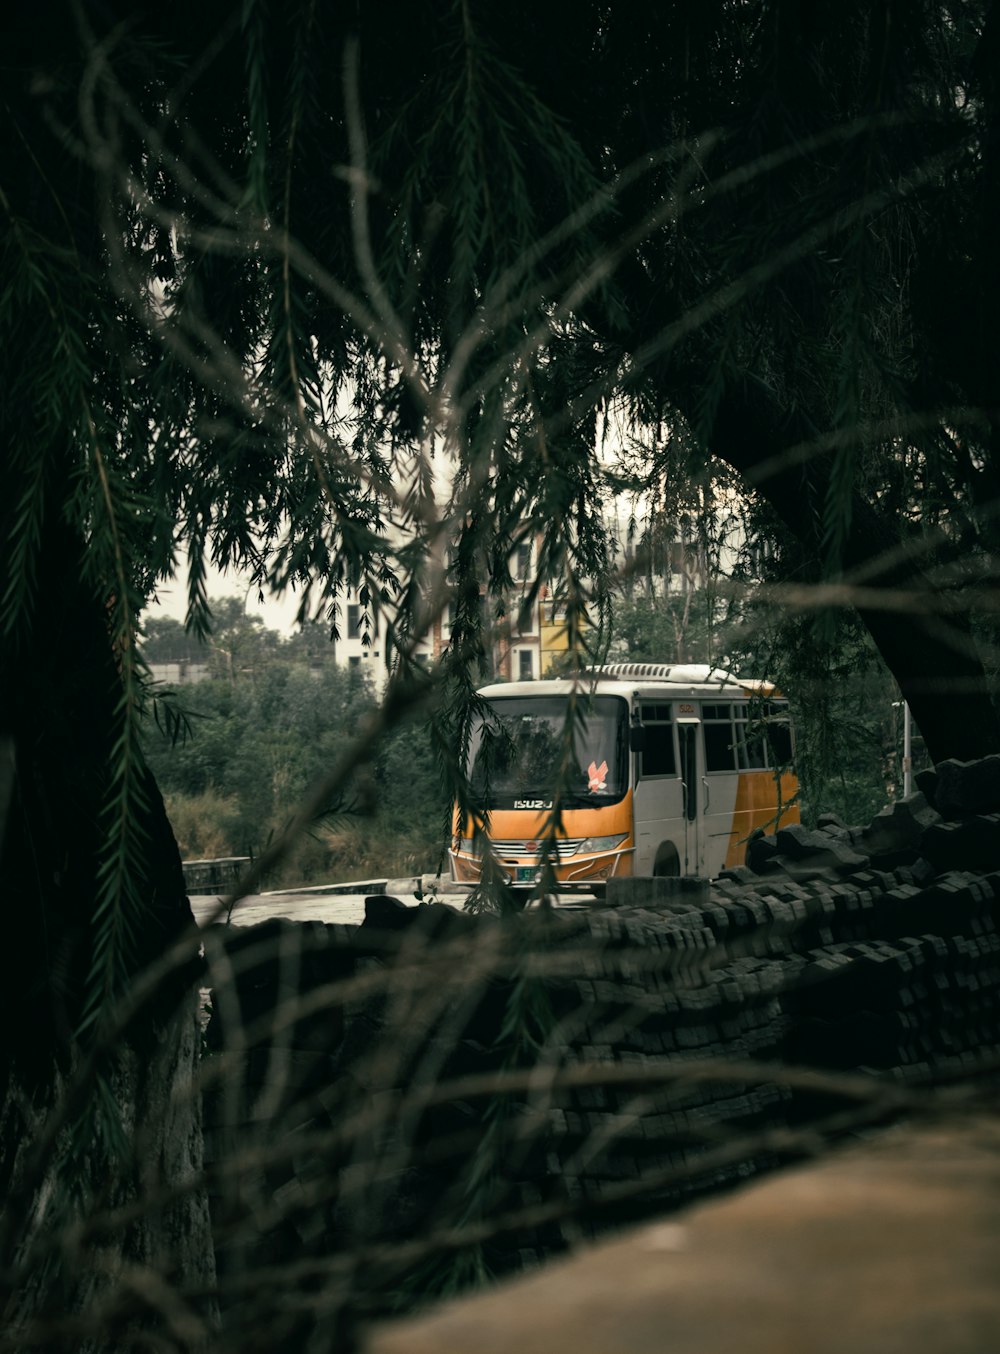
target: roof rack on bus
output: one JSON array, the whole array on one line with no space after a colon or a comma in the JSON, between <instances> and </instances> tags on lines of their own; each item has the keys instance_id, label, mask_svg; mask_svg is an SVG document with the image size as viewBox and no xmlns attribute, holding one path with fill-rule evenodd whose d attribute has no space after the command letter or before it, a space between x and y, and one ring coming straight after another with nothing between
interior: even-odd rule
<instances>
[{"instance_id":1,"label":"roof rack on bus","mask_svg":"<svg viewBox=\"0 0 1000 1354\"><path fill-rule=\"evenodd\" d=\"M721 684L734 680L727 671L713 665L701 664L669 664L642 662L626 662L589 666L583 670L587 675L598 677L657 679L686 684L696 684L714 682Z\"/></svg>"}]
</instances>

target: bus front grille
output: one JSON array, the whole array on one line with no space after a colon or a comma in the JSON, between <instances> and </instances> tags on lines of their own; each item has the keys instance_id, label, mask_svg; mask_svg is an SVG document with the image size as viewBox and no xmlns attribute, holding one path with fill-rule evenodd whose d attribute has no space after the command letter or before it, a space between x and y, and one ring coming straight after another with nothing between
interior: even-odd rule
<instances>
[{"instance_id":1,"label":"bus front grille","mask_svg":"<svg viewBox=\"0 0 1000 1354\"><path fill-rule=\"evenodd\" d=\"M544 842L540 839L528 840L496 840L492 843L494 852L498 859L510 861L526 861L533 862L541 857ZM556 858L561 861L575 855L584 839L560 839L556 844Z\"/></svg>"}]
</instances>

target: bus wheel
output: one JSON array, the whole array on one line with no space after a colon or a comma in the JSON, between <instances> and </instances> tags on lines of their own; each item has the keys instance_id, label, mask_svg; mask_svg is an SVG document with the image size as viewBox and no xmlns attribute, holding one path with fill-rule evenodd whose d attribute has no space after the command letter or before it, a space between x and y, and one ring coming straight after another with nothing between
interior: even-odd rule
<instances>
[{"instance_id":1,"label":"bus wheel","mask_svg":"<svg viewBox=\"0 0 1000 1354\"><path fill-rule=\"evenodd\" d=\"M664 843L658 850L653 870L654 877L676 877L680 875L680 864L677 849L672 843Z\"/></svg>"}]
</instances>

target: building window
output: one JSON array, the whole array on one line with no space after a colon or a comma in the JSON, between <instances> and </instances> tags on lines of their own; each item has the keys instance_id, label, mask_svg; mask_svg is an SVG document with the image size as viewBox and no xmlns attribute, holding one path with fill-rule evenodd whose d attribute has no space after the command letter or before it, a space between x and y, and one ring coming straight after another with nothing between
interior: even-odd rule
<instances>
[{"instance_id":1,"label":"building window","mask_svg":"<svg viewBox=\"0 0 1000 1354\"><path fill-rule=\"evenodd\" d=\"M351 655L348 659L349 667L360 667L360 656L356 655Z\"/></svg>"},{"instance_id":2,"label":"building window","mask_svg":"<svg viewBox=\"0 0 1000 1354\"><path fill-rule=\"evenodd\" d=\"M516 617L514 631L515 635L528 636L538 635L538 602L527 602L519 606Z\"/></svg>"},{"instance_id":3,"label":"building window","mask_svg":"<svg viewBox=\"0 0 1000 1354\"><path fill-rule=\"evenodd\" d=\"M352 639L356 639L360 637L361 631L361 625L360 621L361 611L359 604L350 604L347 608L347 638Z\"/></svg>"},{"instance_id":4,"label":"building window","mask_svg":"<svg viewBox=\"0 0 1000 1354\"><path fill-rule=\"evenodd\" d=\"M517 546L514 558L514 580L521 582L526 581L529 576L531 561L531 543L524 543Z\"/></svg>"},{"instance_id":5,"label":"building window","mask_svg":"<svg viewBox=\"0 0 1000 1354\"><path fill-rule=\"evenodd\" d=\"M518 652L518 680L532 680L534 677L534 658L532 649L520 649Z\"/></svg>"}]
</instances>

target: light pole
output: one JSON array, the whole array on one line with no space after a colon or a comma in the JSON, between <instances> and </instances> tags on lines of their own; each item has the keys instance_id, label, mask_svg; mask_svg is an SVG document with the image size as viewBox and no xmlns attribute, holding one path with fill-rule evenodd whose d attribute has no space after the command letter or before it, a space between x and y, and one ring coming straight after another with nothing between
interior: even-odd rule
<instances>
[{"instance_id":1,"label":"light pole","mask_svg":"<svg viewBox=\"0 0 1000 1354\"><path fill-rule=\"evenodd\" d=\"M908 798L912 792L913 785L912 768L912 745L911 718L908 704L905 700L893 702L894 708L901 708L903 713L903 755L902 760L903 782L903 797Z\"/></svg>"}]
</instances>

